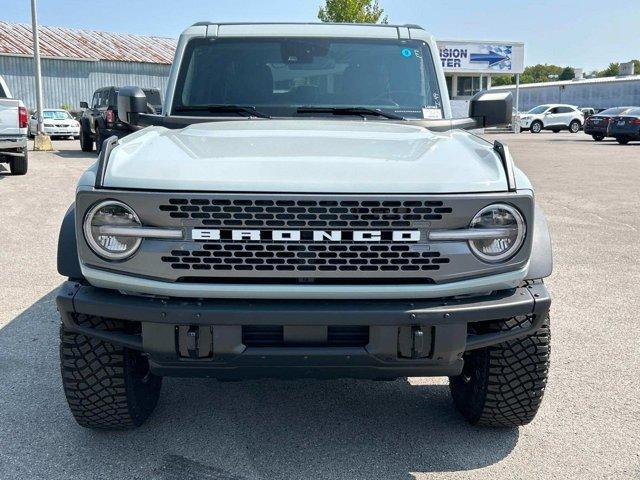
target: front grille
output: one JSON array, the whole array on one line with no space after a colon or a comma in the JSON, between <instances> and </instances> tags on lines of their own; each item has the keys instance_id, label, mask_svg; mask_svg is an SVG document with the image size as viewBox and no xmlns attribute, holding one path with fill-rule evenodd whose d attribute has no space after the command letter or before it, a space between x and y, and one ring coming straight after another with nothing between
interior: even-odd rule
<instances>
[{"instance_id":1,"label":"front grille","mask_svg":"<svg viewBox=\"0 0 640 480\"><path fill-rule=\"evenodd\" d=\"M297 243L293 244L275 243L260 244L252 243L221 243L201 243L200 248L170 251L170 255L162 256L161 260L175 270L255 272L329 272L361 273L392 272L425 272L439 270L441 265L449 263L450 259L435 251L420 251L420 245L394 244L344 244L332 245Z\"/></svg>"},{"instance_id":2,"label":"front grille","mask_svg":"<svg viewBox=\"0 0 640 480\"><path fill-rule=\"evenodd\" d=\"M174 219L191 219L203 226L216 227L291 228L375 228L379 229L392 228L418 227L426 222L442 220L446 215L452 213L452 209L442 201L428 200L358 200L256 199L192 198L182 197L174 197L159 205L159 210Z\"/></svg>"},{"instance_id":3,"label":"front grille","mask_svg":"<svg viewBox=\"0 0 640 480\"><path fill-rule=\"evenodd\" d=\"M284 340L284 327L280 325L248 325L242 327L242 343L247 347L259 348L288 346ZM316 346L337 347L365 347L369 342L369 326L357 326L343 325L337 326L327 326L327 340Z\"/></svg>"},{"instance_id":4,"label":"front grille","mask_svg":"<svg viewBox=\"0 0 640 480\"><path fill-rule=\"evenodd\" d=\"M83 263L94 267L118 271L124 274L172 282L275 284L316 284L306 290L317 290L318 285L359 284L371 285L375 283L386 285L440 283L498 273L523 266L531 251L531 238L527 236L525 245L511 261L494 265L482 262L472 254L466 242L435 242L428 239L429 232L442 229L464 229L480 209L492 203L505 202L517 207L530 222L533 203L529 193L417 194L351 193L212 192L126 191L80 191L76 200L78 211L87 211L94 204L108 198L116 198L135 210L144 226L182 230L181 239L145 239L135 255L123 262L108 262L96 256L83 241L78 244ZM76 227L81 231L83 217L79 214ZM280 231L291 230L289 239Z\"/></svg>"}]
</instances>

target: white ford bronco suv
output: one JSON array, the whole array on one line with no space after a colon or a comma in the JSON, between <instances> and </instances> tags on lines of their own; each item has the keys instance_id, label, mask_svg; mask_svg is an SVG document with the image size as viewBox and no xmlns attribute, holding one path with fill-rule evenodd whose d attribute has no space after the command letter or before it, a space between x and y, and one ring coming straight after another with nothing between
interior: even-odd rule
<instances>
[{"instance_id":1,"label":"white ford bronco suv","mask_svg":"<svg viewBox=\"0 0 640 480\"><path fill-rule=\"evenodd\" d=\"M548 375L550 298L542 280L552 271L551 248L545 217L535 204L532 184L514 165L508 149L464 130L509 123L513 104L509 93L481 92L470 103L469 118L453 120L435 39L418 26L315 24L231 24L197 23L181 34L169 80L162 115L148 114L144 92L135 86L120 89L118 103L119 118L137 131L124 139L106 139L98 161L79 178L76 200L63 221L59 239L58 270L67 278L56 299L62 319L60 356L64 388L71 411L80 425L93 428L126 428L140 425L155 409L163 376L198 376L229 380L253 378L361 378L381 380L420 376L448 376L455 406L471 424L510 426L530 423L540 406Z\"/></svg>"}]
</instances>

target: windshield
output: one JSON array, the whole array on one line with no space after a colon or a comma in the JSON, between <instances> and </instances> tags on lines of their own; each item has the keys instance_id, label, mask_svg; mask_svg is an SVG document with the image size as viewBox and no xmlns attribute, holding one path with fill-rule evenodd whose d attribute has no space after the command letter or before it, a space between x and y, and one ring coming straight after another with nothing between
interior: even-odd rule
<instances>
[{"instance_id":1,"label":"windshield","mask_svg":"<svg viewBox=\"0 0 640 480\"><path fill-rule=\"evenodd\" d=\"M65 120L70 119L72 118L70 114L66 111L43 111L43 117L44 119L55 120Z\"/></svg>"},{"instance_id":2,"label":"windshield","mask_svg":"<svg viewBox=\"0 0 640 480\"><path fill-rule=\"evenodd\" d=\"M440 94L430 51L424 42L400 40L274 38L205 40L193 40L187 47L177 82L172 111L179 111L181 115L203 115L203 110L196 107L227 105L253 106L260 112L273 116L287 116L302 115L297 108L310 106L323 108L358 107L381 110L407 118L442 118ZM235 115L218 111L204 114L215 115Z\"/></svg>"},{"instance_id":3,"label":"windshield","mask_svg":"<svg viewBox=\"0 0 640 480\"><path fill-rule=\"evenodd\" d=\"M541 105L543 106L539 106L535 107L526 113L534 114L538 114L543 113L550 107L547 105Z\"/></svg>"}]
</instances>

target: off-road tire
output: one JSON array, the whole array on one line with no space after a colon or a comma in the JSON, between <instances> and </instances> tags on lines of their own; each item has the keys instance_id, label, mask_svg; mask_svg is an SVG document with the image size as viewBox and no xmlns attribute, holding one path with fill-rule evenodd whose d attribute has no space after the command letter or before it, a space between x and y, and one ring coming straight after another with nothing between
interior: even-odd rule
<instances>
[{"instance_id":1,"label":"off-road tire","mask_svg":"<svg viewBox=\"0 0 640 480\"><path fill-rule=\"evenodd\" d=\"M80 334L74 333L61 324L60 335L60 348L61 370L64 390L70 410L78 424L84 427L96 429L124 429L140 426L152 413L157 403L163 379L150 373L147 359L139 352ZM79 315L76 320L78 324L102 330L117 331L125 330L123 323L114 320L91 316Z\"/></svg>"},{"instance_id":2,"label":"off-road tire","mask_svg":"<svg viewBox=\"0 0 640 480\"><path fill-rule=\"evenodd\" d=\"M94 148L94 141L83 126L80 133L80 144L82 152L92 152Z\"/></svg>"},{"instance_id":3,"label":"off-road tire","mask_svg":"<svg viewBox=\"0 0 640 480\"><path fill-rule=\"evenodd\" d=\"M543 126L542 122L538 121L535 121L531 124L530 129L531 133L532 133L536 134L541 132L543 128Z\"/></svg>"},{"instance_id":4,"label":"off-road tire","mask_svg":"<svg viewBox=\"0 0 640 480\"><path fill-rule=\"evenodd\" d=\"M569 129L570 133L577 133L580 131L581 125L580 121L576 120L572 120L569 125Z\"/></svg>"},{"instance_id":5,"label":"off-road tire","mask_svg":"<svg viewBox=\"0 0 640 480\"><path fill-rule=\"evenodd\" d=\"M593 134L592 136L593 140L597 142L602 141L604 140L605 136L601 134Z\"/></svg>"},{"instance_id":6,"label":"off-road tire","mask_svg":"<svg viewBox=\"0 0 640 480\"><path fill-rule=\"evenodd\" d=\"M17 157L11 156L9 162L9 168L12 175L25 175L28 170L28 150L25 146L22 151L23 157Z\"/></svg>"},{"instance_id":7,"label":"off-road tire","mask_svg":"<svg viewBox=\"0 0 640 480\"><path fill-rule=\"evenodd\" d=\"M550 352L550 325L548 315L539 330L530 336L467 352L463 357L465 364L461 375L450 378L450 388L455 406L470 424L495 427L510 427L526 425L533 420L541 403L547 382ZM497 322L490 322L481 333L501 331L524 327L531 323L531 318L523 316Z\"/></svg>"}]
</instances>

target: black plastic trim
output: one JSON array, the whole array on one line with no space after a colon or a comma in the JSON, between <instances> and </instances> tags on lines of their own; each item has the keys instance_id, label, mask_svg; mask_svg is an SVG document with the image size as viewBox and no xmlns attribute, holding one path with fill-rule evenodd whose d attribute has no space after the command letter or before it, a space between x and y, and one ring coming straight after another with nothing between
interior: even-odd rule
<instances>
[{"instance_id":1,"label":"black plastic trim","mask_svg":"<svg viewBox=\"0 0 640 480\"><path fill-rule=\"evenodd\" d=\"M220 300L170 299L124 295L112 290L101 289L69 281L63 284L56 298L59 310L66 325L73 330L77 327L72 320L74 313L101 316L122 320L174 325L278 325L395 325L456 324L510 318L516 316L533 314L539 317L546 315L550 307L550 297L544 285L540 282L510 290L498 292L486 296L460 299L440 299L413 301L405 300L386 301L352 300L319 301L315 300ZM476 348L527 335L534 330L523 329L517 332L509 331L502 333L467 337L471 347ZM122 344L122 339L116 338L109 332L97 331L97 336L109 335L114 343ZM91 334L88 330L79 333ZM133 345L135 339L129 338Z\"/></svg>"},{"instance_id":2,"label":"black plastic trim","mask_svg":"<svg viewBox=\"0 0 640 480\"><path fill-rule=\"evenodd\" d=\"M57 269L60 274L71 279L82 279L83 277L78 257L77 243L75 225L75 202L68 209L63 219L59 233L57 255Z\"/></svg>"},{"instance_id":3,"label":"black plastic trim","mask_svg":"<svg viewBox=\"0 0 640 480\"><path fill-rule=\"evenodd\" d=\"M95 188L101 188L103 185L107 166L111 152L117 144L119 139L114 135L104 140L101 152L100 153L98 161L98 166L96 174Z\"/></svg>"},{"instance_id":4,"label":"black plastic trim","mask_svg":"<svg viewBox=\"0 0 640 480\"><path fill-rule=\"evenodd\" d=\"M514 169L512 160L507 156L504 144L496 140L493 147L500 157L505 173L507 181L508 191L513 192L517 191Z\"/></svg>"}]
</instances>

